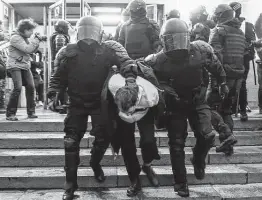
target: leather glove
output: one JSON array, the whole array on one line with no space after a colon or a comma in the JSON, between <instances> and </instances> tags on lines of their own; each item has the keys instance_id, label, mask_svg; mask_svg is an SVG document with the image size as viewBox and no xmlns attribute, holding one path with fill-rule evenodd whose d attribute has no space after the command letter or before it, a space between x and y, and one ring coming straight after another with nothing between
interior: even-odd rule
<instances>
[{"instance_id":1,"label":"leather glove","mask_svg":"<svg viewBox=\"0 0 262 200\"><path fill-rule=\"evenodd\" d=\"M138 73L138 68L136 64L132 63L130 64L127 65L127 66L120 68L120 74L125 78L129 77L133 77L136 78Z\"/></svg>"},{"instance_id":2,"label":"leather glove","mask_svg":"<svg viewBox=\"0 0 262 200\"><path fill-rule=\"evenodd\" d=\"M226 98L228 96L229 90L228 85L227 87L226 83L222 83L220 86L219 91L219 93L222 99Z\"/></svg>"}]
</instances>

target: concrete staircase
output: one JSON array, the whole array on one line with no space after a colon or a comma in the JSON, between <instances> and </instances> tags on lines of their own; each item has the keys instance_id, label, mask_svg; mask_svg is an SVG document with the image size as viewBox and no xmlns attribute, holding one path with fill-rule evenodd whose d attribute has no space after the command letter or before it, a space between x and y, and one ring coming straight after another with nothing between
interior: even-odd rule
<instances>
[{"instance_id":1,"label":"concrete staircase","mask_svg":"<svg viewBox=\"0 0 262 200\"><path fill-rule=\"evenodd\" d=\"M63 137L63 119L65 116L45 111L38 111L39 119L26 119L24 111L20 111L18 116L21 121L15 122L10 122L6 121L4 115L0 116L0 200L60 200L63 192L64 174L63 166L64 162ZM236 129L235 134L238 139L237 145L235 149L235 154L231 157L226 157L222 154L216 153L214 147L210 152L207 158L207 166L205 179L201 181L195 179L193 172L193 168L189 160L192 155L191 147L196 143L192 132L189 133L186 145L186 160L188 176L188 181L190 185L190 199L203 199L210 200L215 199L219 200L224 199L258 199L262 200L262 116L255 114L259 111L254 111L250 116L249 122L242 123L236 118L235 123ZM120 200L131 199L126 196L126 189L129 185L129 180L125 169L123 160L121 155L114 161L111 149L108 149L102 163L107 178L105 182L100 184L95 181L92 171L88 165L90 157L90 149L94 138L87 133L81 143L81 161L78 180L81 190L75 193L80 197L77 199L94 200ZM158 175L161 187L152 189L145 175L141 172L141 179L143 187L143 192L137 197L132 199L164 200L169 199L181 199L174 192L172 187L173 183L173 177L171 169L168 146L168 140L166 132L157 131L156 134L161 160L154 162L154 169ZM141 161L142 158L140 150L138 147L138 156ZM136 133L137 147L139 143L139 134ZM216 143L219 143L218 138L216 138Z\"/></svg>"}]
</instances>

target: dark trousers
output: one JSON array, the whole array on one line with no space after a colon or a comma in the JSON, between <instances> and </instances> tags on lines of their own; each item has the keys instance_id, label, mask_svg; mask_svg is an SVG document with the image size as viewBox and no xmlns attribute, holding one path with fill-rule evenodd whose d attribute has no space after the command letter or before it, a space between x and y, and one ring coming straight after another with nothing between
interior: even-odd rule
<instances>
[{"instance_id":1,"label":"dark trousers","mask_svg":"<svg viewBox=\"0 0 262 200\"><path fill-rule=\"evenodd\" d=\"M34 90L35 90L33 77L31 71L32 70L24 70L16 68L17 69L13 69L9 70L9 72L12 78L14 86L14 88L11 94L7 107L7 111L6 116L15 115L17 111L18 102L21 91L23 84L25 87L26 94L27 110L27 114L31 114L35 112L35 105Z\"/></svg>"},{"instance_id":2,"label":"dark trousers","mask_svg":"<svg viewBox=\"0 0 262 200\"><path fill-rule=\"evenodd\" d=\"M250 60L249 56L245 55L244 58L244 65L245 69L242 82L240 90L239 99L239 104L240 110L242 113L246 113L246 108L248 103L247 98L247 91L246 82L247 78L250 68Z\"/></svg>"},{"instance_id":3,"label":"dark trousers","mask_svg":"<svg viewBox=\"0 0 262 200\"><path fill-rule=\"evenodd\" d=\"M119 138L121 150L125 164L129 177L131 181L135 179L139 174L141 170L139 162L136 153L137 149L136 148L135 137L134 132L135 134L135 123L130 124L124 121L118 117L117 120L117 133L120 138ZM153 110L149 110L147 114L143 118L137 122L137 124L140 134L141 139L140 140L140 146L144 163L151 163L154 159L158 160L160 159L156 142L156 139L154 135L154 117L152 111Z\"/></svg>"},{"instance_id":4,"label":"dark trousers","mask_svg":"<svg viewBox=\"0 0 262 200\"><path fill-rule=\"evenodd\" d=\"M258 82L259 86L258 93L258 105L261 110L262 108L262 63L257 63L257 68Z\"/></svg>"},{"instance_id":5,"label":"dark trousers","mask_svg":"<svg viewBox=\"0 0 262 200\"><path fill-rule=\"evenodd\" d=\"M41 101L43 102L44 100L44 84L43 83L39 83L36 87L36 94L38 95L38 99L36 100Z\"/></svg>"},{"instance_id":6,"label":"dark trousers","mask_svg":"<svg viewBox=\"0 0 262 200\"><path fill-rule=\"evenodd\" d=\"M196 144L193 150L194 155L195 163L199 165L205 165L205 159L209 150L213 145L215 135L212 131L211 120L211 112L209 107L205 104L194 105L180 103L179 105L175 106L173 111L169 116L167 122L167 126L169 141L170 156L175 183L178 184L187 183L185 161L185 154L184 149L187 136L187 118L195 135L196 139Z\"/></svg>"},{"instance_id":7,"label":"dark trousers","mask_svg":"<svg viewBox=\"0 0 262 200\"><path fill-rule=\"evenodd\" d=\"M73 107L69 107L67 116L64 122L65 126L64 129L65 135L64 139L65 147L65 166L66 176L65 187L64 185L65 190L72 189L77 189L78 185L77 184L77 171L80 160L79 155L80 147L79 147L81 140L86 132L88 116L91 116L92 120L92 124L94 124L96 128L95 140L94 140L92 149L91 150L91 156L90 165L94 167L100 164L105 152L109 145L109 136L107 135L105 127L102 125L101 116L101 112L100 108L92 109L87 109L83 107L79 107L77 108Z\"/></svg>"}]
</instances>

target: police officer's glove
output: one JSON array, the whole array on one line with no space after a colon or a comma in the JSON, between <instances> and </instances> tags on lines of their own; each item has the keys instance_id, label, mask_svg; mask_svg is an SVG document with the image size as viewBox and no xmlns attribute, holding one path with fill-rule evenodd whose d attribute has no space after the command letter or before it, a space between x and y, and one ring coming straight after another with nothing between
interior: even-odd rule
<instances>
[{"instance_id":1,"label":"police officer's glove","mask_svg":"<svg viewBox=\"0 0 262 200\"><path fill-rule=\"evenodd\" d=\"M57 93L58 92L52 91L48 91L47 94L47 98L52 99L54 99Z\"/></svg>"},{"instance_id":2,"label":"police officer's glove","mask_svg":"<svg viewBox=\"0 0 262 200\"><path fill-rule=\"evenodd\" d=\"M125 78L129 77L133 77L136 78L138 73L138 68L136 64L134 63L132 63L127 65L124 67L120 68L120 74Z\"/></svg>"},{"instance_id":3,"label":"police officer's glove","mask_svg":"<svg viewBox=\"0 0 262 200\"><path fill-rule=\"evenodd\" d=\"M219 93L222 99L226 98L228 96L229 90L228 85L227 87L226 83L222 83L219 88Z\"/></svg>"}]
</instances>

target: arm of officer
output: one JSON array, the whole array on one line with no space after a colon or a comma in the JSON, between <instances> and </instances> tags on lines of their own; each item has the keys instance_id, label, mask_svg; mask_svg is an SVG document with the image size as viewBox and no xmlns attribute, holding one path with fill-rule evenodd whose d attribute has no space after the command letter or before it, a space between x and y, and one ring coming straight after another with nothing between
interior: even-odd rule
<instances>
[{"instance_id":1,"label":"arm of officer","mask_svg":"<svg viewBox=\"0 0 262 200\"><path fill-rule=\"evenodd\" d=\"M47 95L49 99L50 98L54 96L54 95L62 89L67 87L66 72L66 59L67 61L66 52L66 47L64 47L60 49L56 56L55 63L54 61L55 70L54 75L53 73L50 79L50 82Z\"/></svg>"},{"instance_id":2,"label":"arm of officer","mask_svg":"<svg viewBox=\"0 0 262 200\"><path fill-rule=\"evenodd\" d=\"M202 62L203 60L203 65L207 70L209 72L216 78L220 84L226 82L226 74L222 65L220 61L214 52L212 46L207 43L199 40L197 41L192 42L193 46L193 48L200 53L201 57Z\"/></svg>"},{"instance_id":3,"label":"arm of officer","mask_svg":"<svg viewBox=\"0 0 262 200\"><path fill-rule=\"evenodd\" d=\"M214 51L214 52L220 61L223 63L223 58L222 53L224 46L223 48L224 42L224 36L226 33L225 29L222 27L215 27L213 30L212 28L209 39L209 44L213 47Z\"/></svg>"},{"instance_id":4,"label":"arm of officer","mask_svg":"<svg viewBox=\"0 0 262 200\"><path fill-rule=\"evenodd\" d=\"M120 27L118 41L116 42L118 42L123 46L125 46L126 34L125 36L126 32L126 23L125 23Z\"/></svg>"},{"instance_id":5,"label":"arm of officer","mask_svg":"<svg viewBox=\"0 0 262 200\"><path fill-rule=\"evenodd\" d=\"M149 22L150 23L149 30L149 36L151 43L152 41L153 48L155 53L159 52L162 48L161 42L159 37L160 33L160 28L156 21L150 19Z\"/></svg>"},{"instance_id":6,"label":"arm of officer","mask_svg":"<svg viewBox=\"0 0 262 200\"><path fill-rule=\"evenodd\" d=\"M128 54L124 47L119 43L115 41L111 40L107 41L106 40L105 44L108 48L112 50L113 53L112 58L112 65L117 65L120 70L120 74L124 77L126 78L131 77L136 78L137 76L138 71L136 62L128 56Z\"/></svg>"}]
</instances>

